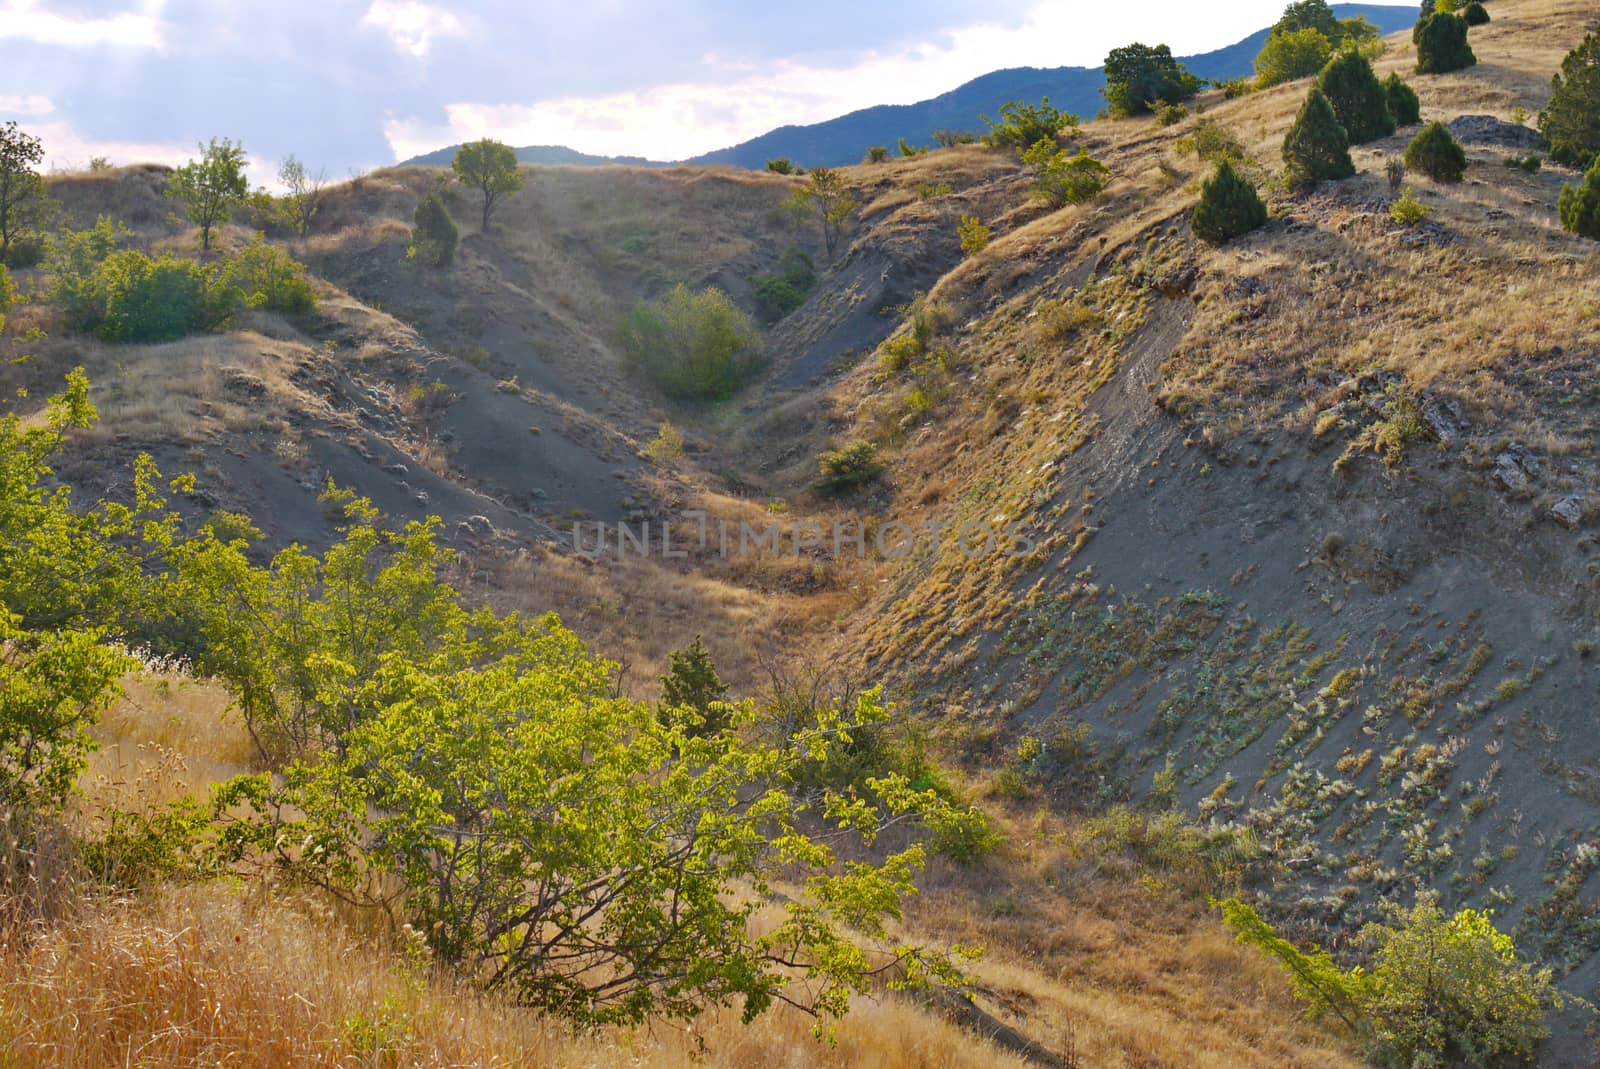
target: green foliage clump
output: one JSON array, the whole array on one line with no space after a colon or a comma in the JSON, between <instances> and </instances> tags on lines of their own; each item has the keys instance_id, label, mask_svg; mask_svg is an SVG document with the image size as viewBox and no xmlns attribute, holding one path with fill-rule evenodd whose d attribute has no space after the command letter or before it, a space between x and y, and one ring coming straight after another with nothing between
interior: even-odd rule
<instances>
[{"instance_id":1,"label":"green foliage clump","mask_svg":"<svg viewBox=\"0 0 1600 1069\"><path fill-rule=\"evenodd\" d=\"M646 447L644 451L647 458L658 464L671 464L683 458L686 444L683 435L669 422L664 421L659 426L657 435Z\"/></svg>"},{"instance_id":2,"label":"green foliage clump","mask_svg":"<svg viewBox=\"0 0 1600 1069\"><path fill-rule=\"evenodd\" d=\"M245 304L250 308L296 313L310 311L316 304L316 295L306 278L304 266L293 259L286 250L268 244L259 233L246 248L225 264L221 283L238 288L243 294Z\"/></svg>"},{"instance_id":3,"label":"green foliage clump","mask_svg":"<svg viewBox=\"0 0 1600 1069\"><path fill-rule=\"evenodd\" d=\"M458 228L450 215L441 190L431 190L421 198L413 214L412 237L407 249L407 257L428 266L442 267L452 263L459 236Z\"/></svg>"},{"instance_id":4,"label":"green foliage clump","mask_svg":"<svg viewBox=\"0 0 1600 1069\"><path fill-rule=\"evenodd\" d=\"M1397 73L1392 73L1383 83L1386 100L1391 115L1397 126L1406 126L1418 124L1421 118L1420 99L1416 93Z\"/></svg>"},{"instance_id":5,"label":"green foliage clump","mask_svg":"<svg viewBox=\"0 0 1600 1069\"><path fill-rule=\"evenodd\" d=\"M1289 184L1295 188L1307 188L1323 180L1337 180L1354 176L1355 167L1350 155L1347 135L1326 95L1318 88L1312 87L1284 143L1282 153L1287 166Z\"/></svg>"},{"instance_id":6,"label":"green foliage clump","mask_svg":"<svg viewBox=\"0 0 1600 1069\"><path fill-rule=\"evenodd\" d=\"M1429 215L1429 209L1417 199L1413 190L1407 187L1402 197L1391 207L1391 216L1398 225L1410 228L1420 225Z\"/></svg>"},{"instance_id":7,"label":"green foliage clump","mask_svg":"<svg viewBox=\"0 0 1600 1069\"><path fill-rule=\"evenodd\" d=\"M1013 148L1021 152L1042 139L1054 139L1063 135L1069 138L1076 137L1081 124L1080 118L1052 106L1048 97L1044 97L1038 106L1011 101L1001 108L999 121L983 117L990 130L985 140L992 146Z\"/></svg>"},{"instance_id":8,"label":"green foliage clump","mask_svg":"<svg viewBox=\"0 0 1600 1069\"><path fill-rule=\"evenodd\" d=\"M1246 149L1241 140L1228 128L1209 118L1202 118L1195 127L1192 133L1178 140L1174 146L1181 152L1192 152L1205 162L1218 163L1225 160L1234 163L1244 163L1247 159Z\"/></svg>"},{"instance_id":9,"label":"green foliage clump","mask_svg":"<svg viewBox=\"0 0 1600 1069\"><path fill-rule=\"evenodd\" d=\"M215 275L198 264L164 255L157 260L131 249L111 253L96 271L96 285L104 300L104 312L97 331L106 340L138 343L176 340L221 320L213 301Z\"/></svg>"},{"instance_id":10,"label":"green foliage clump","mask_svg":"<svg viewBox=\"0 0 1600 1069\"><path fill-rule=\"evenodd\" d=\"M41 139L20 130L16 121L7 121L0 129L0 266L31 267L23 253L34 248L49 203L43 178L37 169L45 158Z\"/></svg>"},{"instance_id":11,"label":"green foliage clump","mask_svg":"<svg viewBox=\"0 0 1600 1069\"><path fill-rule=\"evenodd\" d=\"M1373 1064L1391 1069L1444 1069L1448 1066L1507 1066L1532 1064L1540 1043L1549 1035L1544 1016L1564 1003L1548 969L1537 970L1518 955L1511 937L1495 929L1490 914L1467 909L1448 917L1433 901L1424 899L1400 916L1398 925L1371 925L1363 932L1374 959L1371 969L1342 970L1324 950L1303 951L1281 937L1248 905L1232 898L1219 904L1225 922L1242 942L1278 959L1313 1015L1332 1011L1351 1030Z\"/></svg>"},{"instance_id":12,"label":"green foliage clump","mask_svg":"<svg viewBox=\"0 0 1600 1069\"><path fill-rule=\"evenodd\" d=\"M958 236L963 253L970 257L978 254L988 247L991 239L991 229L976 215L963 215L958 226Z\"/></svg>"},{"instance_id":13,"label":"green foliage clump","mask_svg":"<svg viewBox=\"0 0 1600 1069\"><path fill-rule=\"evenodd\" d=\"M925 154L928 151L927 147L915 147L909 144L904 137L898 138L898 150L902 158L911 158Z\"/></svg>"},{"instance_id":14,"label":"green foliage clump","mask_svg":"<svg viewBox=\"0 0 1600 1069\"><path fill-rule=\"evenodd\" d=\"M768 325L778 322L803 305L813 289L817 278L815 266L810 256L797 246L790 246L785 250L773 271L754 277L752 285L757 316Z\"/></svg>"},{"instance_id":15,"label":"green foliage clump","mask_svg":"<svg viewBox=\"0 0 1600 1069\"><path fill-rule=\"evenodd\" d=\"M104 261L129 236L126 228L105 215L100 215L93 227L83 231L64 230L48 242L45 260L45 272L48 282L45 291L47 298L61 310L72 329L86 332L96 329L104 317L104 296L97 283L95 272Z\"/></svg>"},{"instance_id":16,"label":"green foliage clump","mask_svg":"<svg viewBox=\"0 0 1600 1069\"><path fill-rule=\"evenodd\" d=\"M955 147L959 145L975 143L978 139L977 135L968 131L949 129L935 130L933 136L935 143L944 148Z\"/></svg>"},{"instance_id":17,"label":"green foliage clump","mask_svg":"<svg viewBox=\"0 0 1600 1069\"><path fill-rule=\"evenodd\" d=\"M837 450L821 452L818 457L822 489L836 493L843 492L864 484L877 477L884 470L877 456L876 445L863 440Z\"/></svg>"},{"instance_id":18,"label":"green foliage clump","mask_svg":"<svg viewBox=\"0 0 1600 1069\"><path fill-rule=\"evenodd\" d=\"M1539 131L1550 144L1552 159L1567 164L1587 169L1600 155L1600 29L1586 35L1583 41L1564 58L1560 72L1553 76L1551 98L1539 117Z\"/></svg>"},{"instance_id":19,"label":"green foliage clump","mask_svg":"<svg viewBox=\"0 0 1600 1069\"><path fill-rule=\"evenodd\" d=\"M4 330L7 315L12 305L18 303L19 298L15 283L9 271L4 264L0 264L0 333Z\"/></svg>"},{"instance_id":20,"label":"green foliage clump","mask_svg":"<svg viewBox=\"0 0 1600 1069\"><path fill-rule=\"evenodd\" d=\"M1355 51L1343 51L1331 60L1318 77L1316 84L1328 98L1339 122L1345 129L1350 145L1360 144L1388 136L1396 130L1396 121L1389 109L1387 92L1374 73L1367 59Z\"/></svg>"},{"instance_id":21,"label":"green foliage clump","mask_svg":"<svg viewBox=\"0 0 1600 1069\"><path fill-rule=\"evenodd\" d=\"M775 158L766 161L766 171L782 175L790 175L796 173L796 169L792 161L788 158Z\"/></svg>"},{"instance_id":22,"label":"green foliage clump","mask_svg":"<svg viewBox=\"0 0 1600 1069\"><path fill-rule=\"evenodd\" d=\"M1284 33L1274 32L1255 60L1256 83L1259 88L1266 88L1316 74L1327 64L1333 53L1333 46L1325 35L1317 30L1307 29Z\"/></svg>"},{"instance_id":23,"label":"green foliage clump","mask_svg":"<svg viewBox=\"0 0 1600 1069\"><path fill-rule=\"evenodd\" d=\"M212 228L228 223L234 210L245 203L249 187L244 173L245 155L243 146L226 139L214 139L200 147L201 159L191 161L172 172L166 195L183 203L188 218L201 229L202 251L209 251Z\"/></svg>"},{"instance_id":24,"label":"green foliage clump","mask_svg":"<svg viewBox=\"0 0 1600 1069\"><path fill-rule=\"evenodd\" d=\"M452 160L452 169L462 184L478 190L482 197L481 230L488 231L492 210L502 197L513 193L522 188L524 180L514 150L509 146L489 138L462 145Z\"/></svg>"},{"instance_id":25,"label":"green foliage clump","mask_svg":"<svg viewBox=\"0 0 1600 1069\"><path fill-rule=\"evenodd\" d=\"M886 146L879 145L869 146L865 157L865 161L871 163L882 163L887 161L889 157L888 150Z\"/></svg>"},{"instance_id":26,"label":"green foliage clump","mask_svg":"<svg viewBox=\"0 0 1600 1069\"><path fill-rule=\"evenodd\" d=\"M1130 116L1148 113L1158 104L1178 105L1196 95L1205 83L1176 61L1166 44L1153 47L1136 43L1111 50L1104 63L1106 84L1102 91L1113 115Z\"/></svg>"},{"instance_id":27,"label":"green foliage clump","mask_svg":"<svg viewBox=\"0 0 1600 1069\"><path fill-rule=\"evenodd\" d=\"M1564 186L1559 201L1559 215L1563 228L1569 232L1600 241L1600 159L1587 172L1581 184Z\"/></svg>"},{"instance_id":28,"label":"green foliage clump","mask_svg":"<svg viewBox=\"0 0 1600 1069\"><path fill-rule=\"evenodd\" d=\"M1224 159L1218 164L1215 172L1202 186L1201 200L1194 213L1192 228L1197 237L1212 244L1220 244L1258 228L1267 222L1268 213L1253 184L1235 170L1231 163Z\"/></svg>"},{"instance_id":29,"label":"green foliage clump","mask_svg":"<svg viewBox=\"0 0 1600 1069\"><path fill-rule=\"evenodd\" d=\"M278 178L285 191L276 207L276 215L291 232L301 237L306 237L322 205L325 195L325 176L323 172L311 173L297 157L291 154L279 165Z\"/></svg>"},{"instance_id":30,"label":"green foliage clump","mask_svg":"<svg viewBox=\"0 0 1600 1069\"><path fill-rule=\"evenodd\" d=\"M695 292L680 284L661 300L636 305L623 325L623 338L628 357L668 395L693 399L727 399L743 386L761 365L760 335L754 322L719 289L711 288Z\"/></svg>"},{"instance_id":31,"label":"green foliage clump","mask_svg":"<svg viewBox=\"0 0 1600 1069\"><path fill-rule=\"evenodd\" d=\"M697 635L689 646L669 653L669 671L660 680L662 687L660 710L663 716L681 721L689 733L695 735L723 732L731 726L734 709L728 703L729 688L718 675L713 659L701 636Z\"/></svg>"},{"instance_id":32,"label":"green foliage clump","mask_svg":"<svg viewBox=\"0 0 1600 1069\"><path fill-rule=\"evenodd\" d=\"M1158 123L1163 127L1168 127L1180 123L1189 116L1189 109L1182 105L1163 105L1158 109L1157 114Z\"/></svg>"},{"instance_id":33,"label":"green foliage clump","mask_svg":"<svg viewBox=\"0 0 1600 1069\"><path fill-rule=\"evenodd\" d=\"M1050 138L1044 138L1032 145L1022 156L1024 164L1034 171L1038 182L1037 190L1040 198L1054 207L1083 204L1099 195L1111 178L1109 168L1089 155L1085 147L1074 156Z\"/></svg>"},{"instance_id":34,"label":"green foliage clump","mask_svg":"<svg viewBox=\"0 0 1600 1069\"><path fill-rule=\"evenodd\" d=\"M821 225L826 253L831 257L835 252L845 224L860 206L860 202L846 186L842 175L835 169L817 167L810 172L810 183L794 191L790 199L790 209L795 216L814 215Z\"/></svg>"},{"instance_id":35,"label":"green foliage clump","mask_svg":"<svg viewBox=\"0 0 1600 1069\"><path fill-rule=\"evenodd\" d=\"M1492 19L1483 3L1478 0L1474 0L1461 9L1461 16L1470 28L1489 24Z\"/></svg>"},{"instance_id":36,"label":"green foliage clump","mask_svg":"<svg viewBox=\"0 0 1600 1069\"><path fill-rule=\"evenodd\" d=\"M1419 74L1440 74L1467 68L1476 64L1477 60L1468 42L1468 24L1462 17L1449 13L1437 13L1421 20L1414 29L1414 38L1418 55L1416 69Z\"/></svg>"},{"instance_id":37,"label":"green foliage clump","mask_svg":"<svg viewBox=\"0 0 1600 1069\"><path fill-rule=\"evenodd\" d=\"M1405 155L1405 162L1408 169L1421 172L1435 181L1452 184L1462 182L1467 166L1465 150L1442 122L1434 122L1425 127L1408 145Z\"/></svg>"}]
</instances>

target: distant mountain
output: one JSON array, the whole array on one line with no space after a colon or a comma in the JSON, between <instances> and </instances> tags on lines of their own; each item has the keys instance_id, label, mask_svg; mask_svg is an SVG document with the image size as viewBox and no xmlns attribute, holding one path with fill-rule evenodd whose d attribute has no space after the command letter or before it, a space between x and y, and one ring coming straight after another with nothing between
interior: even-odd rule
<instances>
[{"instance_id":1,"label":"distant mountain","mask_svg":"<svg viewBox=\"0 0 1600 1069\"><path fill-rule=\"evenodd\" d=\"M946 129L982 131L981 115L996 116L1005 103L1015 100L1035 102L1048 95L1055 106L1089 118L1102 109L1104 77L1102 68L1063 67L1050 69L1018 68L992 72L932 99L913 104L873 106L816 124L782 127L748 141L682 161L692 165L720 164L761 170L768 159L787 157L803 167L842 166L860 162L868 147L879 144L892 148L902 136L912 145L930 145L935 131ZM1265 28L1242 41L1214 52L1180 58L1190 71L1203 79L1219 81L1252 75L1254 62L1270 32ZM542 146L516 149L520 161L536 164L671 166L641 158L592 156L562 147ZM1411 27L1417 18L1417 5L1338 4L1333 7L1340 18L1365 17L1386 34ZM454 146L406 161L407 165L448 165L456 150Z\"/></svg>"}]
</instances>

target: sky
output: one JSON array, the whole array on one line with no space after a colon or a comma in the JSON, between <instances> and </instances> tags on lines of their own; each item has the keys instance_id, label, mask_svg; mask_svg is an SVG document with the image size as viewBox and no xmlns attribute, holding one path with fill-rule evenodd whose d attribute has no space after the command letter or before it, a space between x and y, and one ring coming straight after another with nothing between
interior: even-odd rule
<instances>
[{"instance_id":1,"label":"sky","mask_svg":"<svg viewBox=\"0 0 1600 1069\"><path fill-rule=\"evenodd\" d=\"M815 122L866 106L922 101L996 68L1097 66L1111 48L1134 41L1169 44L1179 56L1224 47L1275 21L1285 1L1103 0L921 0L917 2L702 0L659 2L512 0L0 0L0 115L44 139L49 167L69 170L102 155L114 162L184 162L209 137L230 137L245 144L256 182L270 185L278 162L291 153L335 179L468 139L490 136L514 145L559 144L590 153L676 160L735 144L782 125Z\"/></svg>"}]
</instances>

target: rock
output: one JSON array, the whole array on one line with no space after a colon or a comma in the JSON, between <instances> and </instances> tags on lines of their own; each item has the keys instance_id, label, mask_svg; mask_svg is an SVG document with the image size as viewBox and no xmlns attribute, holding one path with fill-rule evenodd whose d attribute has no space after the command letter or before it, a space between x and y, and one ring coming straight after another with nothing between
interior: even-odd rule
<instances>
[{"instance_id":1,"label":"rock","mask_svg":"<svg viewBox=\"0 0 1600 1069\"><path fill-rule=\"evenodd\" d=\"M253 399L264 397L268 393L266 383L259 377L236 366L220 368L223 388L226 392L240 398Z\"/></svg>"},{"instance_id":2,"label":"rock","mask_svg":"<svg viewBox=\"0 0 1600 1069\"><path fill-rule=\"evenodd\" d=\"M1491 115L1469 115L1459 117L1448 124L1451 133L1464 145L1502 147L1537 152L1544 150L1543 142L1537 131L1525 126L1505 121Z\"/></svg>"},{"instance_id":3,"label":"rock","mask_svg":"<svg viewBox=\"0 0 1600 1069\"><path fill-rule=\"evenodd\" d=\"M1551 518L1568 530L1575 530L1582 524L1585 512L1584 500L1573 494L1563 498L1555 503L1550 510Z\"/></svg>"},{"instance_id":4,"label":"rock","mask_svg":"<svg viewBox=\"0 0 1600 1069\"><path fill-rule=\"evenodd\" d=\"M1532 486L1529 474L1510 451L1501 454L1496 458L1494 476L1503 489L1513 496L1519 498L1531 496Z\"/></svg>"},{"instance_id":5,"label":"rock","mask_svg":"<svg viewBox=\"0 0 1600 1069\"><path fill-rule=\"evenodd\" d=\"M409 473L409 469L405 464L397 463L385 465L382 470L386 473L397 476L404 476Z\"/></svg>"},{"instance_id":6,"label":"rock","mask_svg":"<svg viewBox=\"0 0 1600 1069\"><path fill-rule=\"evenodd\" d=\"M428 493L424 491L419 491L414 496L415 502L420 506L426 507L430 499Z\"/></svg>"},{"instance_id":7,"label":"rock","mask_svg":"<svg viewBox=\"0 0 1600 1069\"><path fill-rule=\"evenodd\" d=\"M1447 445L1453 444L1460 438L1462 426L1465 422L1458 403L1452 399L1428 396L1421 405L1421 414L1437 441Z\"/></svg>"},{"instance_id":8,"label":"rock","mask_svg":"<svg viewBox=\"0 0 1600 1069\"><path fill-rule=\"evenodd\" d=\"M492 537L496 532L494 526L487 517L480 515L472 515L458 522L456 527L459 532L476 537Z\"/></svg>"}]
</instances>

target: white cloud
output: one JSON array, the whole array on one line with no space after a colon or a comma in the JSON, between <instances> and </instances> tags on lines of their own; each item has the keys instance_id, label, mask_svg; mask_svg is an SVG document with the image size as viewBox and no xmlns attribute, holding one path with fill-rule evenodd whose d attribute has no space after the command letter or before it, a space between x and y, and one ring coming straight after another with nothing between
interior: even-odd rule
<instances>
[{"instance_id":1,"label":"white cloud","mask_svg":"<svg viewBox=\"0 0 1600 1069\"><path fill-rule=\"evenodd\" d=\"M1098 66L1109 50L1144 34L1148 43L1170 42L1183 55L1225 47L1275 20L1283 0L1248 0L1220 8L1184 0L1150 0L1136 5L1104 5L1089 11L1076 3L1040 2L1018 26L973 25L893 52L866 54L847 66L823 67L783 61L758 67L721 55L706 55L706 79L601 96L557 98L524 104L448 104L443 125L399 117L386 122L385 135L398 160L453 143L489 136L517 145L558 144L601 155L640 155L663 160L681 159L736 144L782 125L818 122L870 105L910 103L936 96L983 74L1007 67ZM1148 33L1128 28L1131 22L1161 29Z\"/></svg>"},{"instance_id":2,"label":"white cloud","mask_svg":"<svg viewBox=\"0 0 1600 1069\"><path fill-rule=\"evenodd\" d=\"M54 103L47 97L39 95L0 95L0 114L24 116L40 116L49 114L55 111Z\"/></svg>"},{"instance_id":3,"label":"white cloud","mask_svg":"<svg viewBox=\"0 0 1600 1069\"><path fill-rule=\"evenodd\" d=\"M38 0L0 0L0 39L10 38L31 41L39 44L71 46L106 45L160 49L162 45L159 15L163 5L162 0L148 0L139 12L127 11L104 17L75 17L50 11Z\"/></svg>"},{"instance_id":4,"label":"white cloud","mask_svg":"<svg viewBox=\"0 0 1600 1069\"><path fill-rule=\"evenodd\" d=\"M436 37L459 37L467 34L463 20L450 11L413 0L373 0L361 23L364 28L375 29L386 34L397 51L420 59L426 57Z\"/></svg>"}]
</instances>

